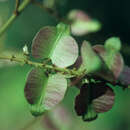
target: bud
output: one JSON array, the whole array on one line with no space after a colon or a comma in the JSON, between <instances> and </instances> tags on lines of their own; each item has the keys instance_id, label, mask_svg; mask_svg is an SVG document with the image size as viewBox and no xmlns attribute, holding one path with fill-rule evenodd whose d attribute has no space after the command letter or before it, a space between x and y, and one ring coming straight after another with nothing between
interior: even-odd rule
<instances>
[{"instance_id":1,"label":"bud","mask_svg":"<svg viewBox=\"0 0 130 130\"><path fill-rule=\"evenodd\" d=\"M23 48L23 51L24 55L29 55L29 53L27 45L26 44Z\"/></svg>"}]
</instances>

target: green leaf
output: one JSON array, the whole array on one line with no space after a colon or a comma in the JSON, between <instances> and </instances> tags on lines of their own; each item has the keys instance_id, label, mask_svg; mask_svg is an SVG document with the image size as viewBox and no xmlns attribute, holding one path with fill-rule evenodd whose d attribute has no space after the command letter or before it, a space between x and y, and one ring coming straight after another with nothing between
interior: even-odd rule
<instances>
[{"instance_id":1,"label":"green leaf","mask_svg":"<svg viewBox=\"0 0 130 130\"><path fill-rule=\"evenodd\" d=\"M94 32L98 32L96 31L100 30L101 26L99 22L95 20L86 22L87 21L82 21L78 20L72 24L71 27L72 34L76 36L80 36Z\"/></svg>"},{"instance_id":2,"label":"green leaf","mask_svg":"<svg viewBox=\"0 0 130 130\"><path fill-rule=\"evenodd\" d=\"M84 41L82 45L81 50L82 62L83 62L80 68L81 69L86 69L87 73L93 73L97 71L99 71L99 70L101 67L102 63L100 58L99 57L94 51L89 43L90 42Z\"/></svg>"},{"instance_id":3,"label":"green leaf","mask_svg":"<svg viewBox=\"0 0 130 130\"><path fill-rule=\"evenodd\" d=\"M110 50L108 51L114 50L115 52L120 51L121 47L121 42L119 38L117 37L112 37L110 38L105 41L105 46L104 44L105 49Z\"/></svg>"},{"instance_id":4,"label":"green leaf","mask_svg":"<svg viewBox=\"0 0 130 130\"><path fill-rule=\"evenodd\" d=\"M47 8L51 8L50 9L54 7L55 5L55 0L43 0L43 6Z\"/></svg>"},{"instance_id":5,"label":"green leaf","mask_svg":"<svg viewBox=\"0 0 130 130\"><path fill-rule=\"evenodd\" d=\"M69 26L61 23L56 26L58 27L45 27L40 30L35 37L33 41L32 48L32 55L36 58L44 59L45 58L49 58L51 59L53 64L57 66L62 68L67 67L73 64L76 60L78 56L78 46L75 40L70 36L69 37L70 31L70 30Z\"/></svg>"},{"instance_id":6,"label":"green leaf","mask_svg":"<svg viewBox=\"0 0 130 130\"><path fill-rule=\"evenodd\" d=\"M63 98L65 94L67 87L67 81L64 77L64 76L60 74L56 74L48 76L46 74L44 70L40 69L33 69L29 74L27 80L24 92L25 92L25 96L28 102L31 106L31 113L35 116L41 115L41 114L50 109L59 103Z\"/></svg>"}]
</instances>

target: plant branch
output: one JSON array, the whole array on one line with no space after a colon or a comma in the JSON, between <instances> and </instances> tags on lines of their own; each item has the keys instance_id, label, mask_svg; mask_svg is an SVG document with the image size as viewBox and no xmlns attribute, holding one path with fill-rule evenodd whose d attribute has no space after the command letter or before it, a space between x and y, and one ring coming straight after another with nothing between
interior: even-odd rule
<instances>
[{"instance_id":1,"label":"plant branch","mask_svg":"<svg viewBox=\"0 0 130 130\"><path fill-rule=\"evenodd\" d=\"M17 16L19 13L18 14L18 9L20 2L20 0L16 0L16 4L14 14L15 12Z\"/></svg>"},{"instance_id":2,"label":"plant branch","mask_svg":"<svg viewBox=\"0 0 130 130\"><path fill-rule=\"evenodd\" d=\"M80 76L84 74L85 73L74 69L60 68L53 65L49 65L46 63L35 62L27 59L22 58L18 58L14 56L0 56L0 59L5 60L7 60L11 62L15 61L16 62L24 65L25 64L26 64L36 67L44 68L45 69L54 71L63 73L64 74L69 75L71 77L75 77Z\"/></svg>"},{"instance_id":3,"label":"plant branch","mask_svg":"<svg viewBox=\"0 0 130 130\"><path fill-rule=\"evenodd\" d=\"M3 34L14 21L18 15L19 14L23 11L26 6L32 1L30 0L24 0L19 6L19 1L17 0L16 4L16 8L14 12L4 25L0 28L0 36Z\"/></svg>"}]
</instances>

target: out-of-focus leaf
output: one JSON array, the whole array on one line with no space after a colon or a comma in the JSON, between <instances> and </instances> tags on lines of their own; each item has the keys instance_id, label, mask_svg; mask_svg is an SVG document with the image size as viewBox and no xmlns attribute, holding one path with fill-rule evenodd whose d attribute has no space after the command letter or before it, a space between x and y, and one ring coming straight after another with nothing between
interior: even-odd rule
<instances>
[{"instance_id":1,"label":"out-of-focus leaf","mask_svg":"<svg viewBox=\"0 0 130 130\"><path fill-rule=\"evenodd\" d=\"M27 80L25 88L25 96L27 100L31 106L31 110L32 114L36 116L41 114L50 109L59 103L63 98L65 94L67 87L67 82L63 75L59 74L50 75L49 78L42 69L33 69L29 74Z\"/></svg>"},{"instance_id":2,"label":"out-of-focus leaf","mask_svg":"<svg viewBox=\"0 0 130 130\"><path fill-rule=\"evenodd\" d=\"M118 79L121 83L122 84L127 86L130 85L130 68L128 66L124 66L124 67Z\"/></svg>"},{"instance_id":3,"label":"out-of-focus leaf","mask_svg":"<svg viewBox=\"0 0 130 130\"><path fill-rule=\"evenodd\" d=\"M112 50L113 51L108 51L103 47L105 46L100 45L96 45L94 46L93 47L94 51L100 56L104 63L104 68L102 68L101 72L98 73L98 75L99 75L103 78L109 81L113 81L117 80L117 79L122 71L124 64L123 58L122 57L120 53L116 51L116 52Z\"/></svg>"},{"instance_id":4,"label":"out-of-focus leaf","mask_svg":"<svg viewBox=\"0 0 130 130\"><path fill-rule=\"evenodd\" d=\"M90 33L95 32L99 30L100 30L101 26L101 25L97 20L93 20L84 12L80 10L72 10L68 15L68 19L72 22L71 25L71 30L73 35L80 36Z\"/></svg>"},{"instance_id":5,"label":"out-of-focus leaf","mask_svg":"<svg viewBox=\"0 0 130 130\"><path fill-rule=\"evenodd\" d=\"M0 2L5 2L9 0L7 0L0 0Z\"/></svg>"},{"instance_id":6,"label":"out-of-focus leaf","mask_svg":"<svg viewBox=\"0 0 130 130\"><path fill-rule=\"evenodd\" d=\"M109 111L112 107L114 103L115 94L114 93L112 89L107 87L107 88L104 94L97 98L92 101L93 106L94 110L98 113L101 113Z\"/></svg>"},{"instance_id":7,"label":"out-of-focus leaf","mask_svg":"<svg viewBox=\"0 0 130 130\"><path fill-rule=\"evenodd\" d=\"M40 30L35 37L33 41L32 50L32 55L36 58L41 58L41 59L45 58L49 58L51 59L53 64L57 66L62 68L67 67L73 64L76 60L78 56L78 46L75 40L70 36L69 37L70 31L70 30L69 26L61 23L56 26L58 27L46 27Z\"/></svg>"},{"instance_id":8,"label":"out-of-focus leaf","mask_svg":"<svg viewBox=\"0 0 130 130\"><path fill-rule=\"evenodd\" d=\"M55 5L55 0L43 0L43 6L47 8L53 8Z\"/></svg>"},{"instance_id":9,"label":"out-of-focus leaf","mask_svg":"<svg viewBox=\"0 0 130 130\"><path fill-rule=\"evenodd\" d=\"M121 42L119 38L117 37L112 37L110 38L105 41L105 46L104 44L105 49L110 50L110 51L113 50L117 52L118 51L120 51L121 47Z\"/></svg>"},{"instance_id":10,"label":"out-of-focus leaf","mask_svg":"<svg viewBox=\"0 0 130 130\"><path fill-rule=\"evenodd\" d=\"M121 43L119 39L120 38L111 37L113 38L108 38L110 39L106 40L104 47L106 52L103 59L104 59L105 62L107 66L113 73L116 79L117 79L117 78L122 70L123 68L124 62L122 57L120 53L119 52L121 47Z\"/></svg>"},{"instance_id":11,"label":"out-of-focus leaf","mask_svg":"<svg viewBox=\"0 0 130 130\"><path fill-rule=\"evenodd\" d=\"M56 125L55 126L58 128L55 130L59 129L57 130L70 130L71 129L72 121L73 121L71 113L63 106L62 105L58 105L58 106L53 109L53 110L48 113L49 118L50 118L52 123ZM46 120L46 116L44 119L44 124L42 125L47 125ZM49 123L48 125L50 126Z\"/></svg>"},{"instance_id":12,"label":"out-of-focus leaf","mask_svg":"<svg viewBox=\"0 0 130 130\"><path fill-rule=\"evenodd\" d=\"M81 69L86 69L87 73L93 73L97 71L99 71L100 67L101 69L102 64L101 59L99 57L94 51L91 46L88 42L84 41L82 45L81 50L82 62L83 62L80 68Z\"/></svg>"}]
</instances>

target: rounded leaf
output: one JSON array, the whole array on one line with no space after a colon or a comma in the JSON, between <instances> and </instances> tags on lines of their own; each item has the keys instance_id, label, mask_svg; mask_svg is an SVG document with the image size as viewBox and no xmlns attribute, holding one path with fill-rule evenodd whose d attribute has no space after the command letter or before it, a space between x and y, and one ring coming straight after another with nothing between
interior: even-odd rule
<instances>
[{"instance_id":1,"label":"rounded leaf","mask_svg":"<svg viewBox=\"0 0 130 130\"><path fill-rule=\"evenodd\" d=\"M55 38L56 33L56 29L55 27L47 26L48 27L44 27L37 33L32 42L32 54L35 58L39 58L41 59L45 58L49 58L53 47L53 45L54 47L53 42Z\"/></svg>"},{"instance_id":2,"label":"rounded leaf","mask_svg":"<svg viewBox=\"0 0 130 130\"><path fill-rule=\"evenodd\" d=\"M89 33L98 31L101 27L101 24L96 20L91 19L86 13L80 10L74 10L70 11L68 15L68 19L72 22L71 25L71 31L73 35L80 36L84 35Z\"/></svg>"},{"instance_id":3,"label":"rounded leaf","mask_svg":"<svg viewBox=\"0 0 130 130\"><path fill-rule=\"evenodd\" d=\"M115 94L114 93L112 89L111 88L107 88L106 92L104 94L97 98L92 101L93 106L94 110L98 113L101 113L109 111L112 107L114 103Z\"/></svg>"},{"instance_id":4,"label":"rounded leaf","mask_svg":"<svg viewBox=\"0 0 130 130\"><path fill-rule=\"evenodd\" d=\"M130 67L126 66L124 66L122 71L118 79L121 83L122 85L126 85L126 86L130 85Z\"/></svg>"},{"instance_id":5,"label":"rounded leaf","mask_svg":"<svg viewBox=\"0 0 130 130\"><path fill-rule=\"evenodd\" d=\"M104 47L109 50L114 49L116 51L120 51L121 47L121 42L119 38L117 37L112 37L108 39L105 41L105 43Z\"/></svg>"},{"instance_id":6,"label":"rounded leaf","mask_svg":"<svg viewBox=\"0 0 130 130\"><path fill-rule=\"evenodd\" d=\"M81 69L86 69L87 73L93 73L97 71L99 71L100 67L101 69L102 62L98 55L95 53L91 46L88 42L84 41L81 47L81 52L82 62L83 62L80 68Z\"/></svg>"},{"instance_id":7,"label":"rounded leaf","mask_svg":"<svg viewBox=\"0 0 130 130\"><path fill-rule=\"evenodd\" d=\"M44 70L36 68L37 69L34 69L29 73L26 84L24 91L25 92L25 96L27 100L31 106L31 111L33 115L37 116L41 114L50 109L59 103L63 98L65 94L67 87L67 81L64 77L64 76L60 74L56 74L48 76L46 74Z\"/></svg>"},{"instance_id":8,"label":"rounded leaf","mask_svg":"<svg viewBox=\"0 0 130 130\"><path fill-rule=\"evenodd\" d=\"M115 53L107 51L104 47L103 45L97 45L93 46L94 51L99 55L104 63L104 68L102 68L101 72L98 73L98 75L99 75L103 78L109 81L113 81L117 80L119 76L123 69L124 63L122 55L118 52Z\"/></svg>"},{"instance_id":9,"label":"rounded leaf","mask_svg":"<svg viewBox=\"0 0 130 130\"><path fill-rule=\"evenodd\" d=\"M75 62L78 57L78 46L75 40L70 36L66 36L62 37L59 41L59 43L56 47L52 55L51 60L52 58L52 63L59 67L63 68L71 65L75 63Z\"/></svg>"}]
</instances>

